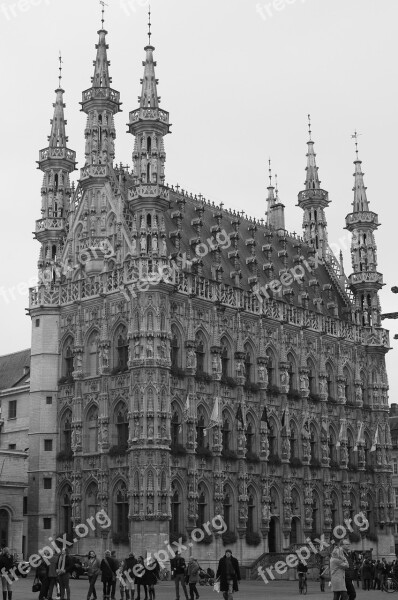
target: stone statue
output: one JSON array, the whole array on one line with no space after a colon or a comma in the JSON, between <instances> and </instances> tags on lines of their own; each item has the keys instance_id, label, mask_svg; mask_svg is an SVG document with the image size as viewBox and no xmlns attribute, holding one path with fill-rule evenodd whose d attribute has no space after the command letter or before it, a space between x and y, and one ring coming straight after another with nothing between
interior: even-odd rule
<instances>
[{"instance_id":1,"label":"stone statue","mask_svg":"<svg viewBox=\"0 0 398 600\"><path fill-rule=\"evenodd\" d=\"M161 245L161 252L162 256L166 256L167 254L167 246L166 239L164 238L162 238Z\"/></svg>"},{"instance_id":2,"label":"stone statue","mask_svg":"<svg viewBox=\"0 0 398 600\"><path fill-rule=\"evenodd\" d=\"M307 391L308 389L306 381L305 374L301 374L299 379L300 381L300 391Z\"/></svg>"},{"instance_id":3,"label":"stone statue","mask_svg":"<svg viewBox=\"0 0 398 600\"><path fill-rule=\"evenodd\" d=\"M323 396L324 395L328 393L327 386L327 381L323 378L321 378L319 383L320 387L320 392Z\"/></svg>"},{"instance_id":4,"label":"stone statue","mask_svg":"<svg viewBox=\"0 0 398 600\"><path fill-rule=\"evenodd\" d=\"M262 384L263 383L265 382L265 378L266 370L264 365L262 364L260 364L258 368L258 372L259 380Z\"/></svg>"},{"instance_id":5,"label":"stone statue","mask_svg":"<svg viewBox=\"0 0 398 600\"><path fill-rule=\"evenodd\" d=\"M141 252L142 252L146 253L147 249L147 241L145 236L143 235L140 240L140 246Z\"/></svg>"},{"instance_id":6,"label":"stone statue","mask_svg":"<svg viewBox=\"0 0 398 600\"><path fill-rule=\"evenodd\" d=\"M194 349L193 348L189 348L188 350L187 359L187 368L196 368L196 354Z\"/></svg>"},{"instance_id":7,"label":"stone statue","mask_svg":"<svg viewBox=\"0 0 398 600\"><path fill-rule=\"evenodd\" d=\"M158 241L156 236L153 236L152 241L152 252L154 253L158 253Z\"/></svg>"},{"instance_id":8,"label":"stone statue","mask_svg":"<svg viewBox=\"0 0 398 600\"><path fill-rule=\"evenodd\" d=\"M265 521L269 521L270 519L270 509L268 504L264 504L262 508L262 520Z\"/></svg>"},{"instance_id":9,"label":"stone statue","mask_svg":"<svg viewBox=\"0 0 398 600\"><path fill-rule=\"evenodd\" d=\"M339 383L338 386L338 397L341 398L345 398L345 392L344 385L341 383Z\"/></svg>"},{"instance_id":10,"label":"stone statue","mask_svg":"<svg viewBox=\"0 0 398 600\"><path fill-rule=\"evenodd\" d=\"M141 351L140 342L138 341L137 340L134 347L135 349L135 357L136 359L140 358Z\"/></svg>"}]
</instances>

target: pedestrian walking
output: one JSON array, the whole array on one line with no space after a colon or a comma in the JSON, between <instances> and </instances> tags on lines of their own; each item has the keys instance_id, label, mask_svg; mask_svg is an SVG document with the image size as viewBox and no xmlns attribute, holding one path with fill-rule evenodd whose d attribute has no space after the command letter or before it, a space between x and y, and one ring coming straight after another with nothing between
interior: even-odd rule
<instances>
[{"instance_id":1,"label":"pedestrian walking","mask_svg":"<svg viewBox=\"0 0 398 600\"><path fill-rule=\"evenodd\" d=\"M47 598L48 584L48 573L49 567L47 563L42 558L36 569L34 582L38 582L40 584L39 599L37 600L44 600Z\"/></svg>"},{"instance_id":2,"label":"pedestrian walking","mask_svg":"<svg viewBox=\"0 0 398 600\"><path fill-rule=\"evenodd\" d=\"M52 598L54 587L57 593L57 585L58 581L57 568L59 556L60 552L58 548L56 548L56 552L48 560L48 579L46 593L46 597L49 600L53 600Z\"/></svg>"},{"instance_id":3,"label":"pedestrian walking","mask_svg":"<svg viewBox=\"0 0 398 600\"><path fill-rule=\"evenodd\" d=\"M364 588L366 591L370 591L371 587L372 574L371 569L371 565L370 560L366 559L363 561L362 571L364 583Z\"/></svg>"},{"instance_id":4,"label":"pedestrian walking","mask_svg":"<svg viewBox=\"0 0 398 600\"><path fill-rule=\"evenodd\" d=\"M111 600L115 600L116 586L116 577L112 579L111 592ZM115 550L111 550L111 557L114 562L115 562L116 566L116 570L117 572L120 566L120 561L117 559Z\"/></svg>"},{"instance_id":5,"label":"pedestrian walking","mask_svg":"<svg viewBox=\"0 0 398 600\"><path fill-rule=\"evenodd\" d=\"M0 569L2 585L3 600L7 600L7 594L8 596L8 600L12 600L12 581L13 577L11 571L14 566L14 559L10 552L8 547L4 547L2 553L0 556Z\"/></svg>"},{"instance_id":6,"label":"pedestrian walking","mask_svg":"<svg viewBox=\"0 0 398 600\"><path fill-rule=\"evenodd\" d=\"M200 569L198 561L194 557L190 557L187 570L188 581L190 594L190 600L194 600L199 598L199 594L196 585L199 581L199 573Z\"/></svg>"},{"instance_id":7,"label":"pedestrian walking","mask_svg":"<svg viewBox=\"0 0 398 600\"><path fill-rule=\"evenodd\" d=\"M179 552L175 552L175 556L171 561L171 569L172 577L175 583L176 600L180 600L180 592L179 588L181 584L186 600L188 600L188 594L186 585L185 581L186 571L186 567L185 558L181 557Z\"/></svg>"},{"instance_id":8,"label":"pedestrian walking","mask_svg":"<svg viewBox=\"0 0 398 600\"><path fill-rule=\"evenodd\" d=\"M155 600L155 586L158 580L160 568L159 564L156 560L149 565L145 566L145 571L142 579L142 583L146 586L148 590L149 600Z\"/></svg>"},{"instance_id":9,"label":"pedestrian walking","mask_svg":"<svg viewBox=\"0 0 398 600\"><path fill-rule=\"evenodd\" d=\"M326 581L330 581L330 568L329 564L325 563L322 563L320 567L320 588L321 592L325 592L325 583Z\"/></svg>"},{"instance_id":10,"label":"pedestrian walking","mask_svg":"<svg viewBox=\"0 0 398 600\"><path fill-rule=\"evenodd\" d=\"M58 557L57 568L57 572L58 580L60 588L60 596L61 600L64 600L66 592L66 600L70 600L70 574L74 567L74 562L68 554L68 552L65 547L63 547Z\"/></svg>"},{"instance_id":11,"label":"pedestrian walking","mask_svg":"<svg viewBox=\"0 0 398 600\"><path fill-rule=\"evenodd\" d=\"M87 600L92 600L90 599L96 600L97 596L95 586L96 581L98 577L101 572L99 559L97 557L95 552L91 550L88 554L87 571L88 580L89 584L89 587L87 595Z\"/></svg>"},{"instance_id":12,"label":"pedestrian walking","mask_svg":"<svg viewBox=\"0 0 398 600\"><path fill-rule=\"evenodd\" d=\"M345 580L348 598L348 600L355 600L356 596L355 588L353 584L353 580L355 575L354 570L354 563L350 552L351 546L350 540L346 538L342 540L341 546L343 550L344 556L348 564L345 573Z\"/></svg>"},{"instance_id":13,"label":"pedestrian walking","mask_svg":"<svg viewBox=\"0 0 398 600\"><path fill-rule=\"evenodd\" d=\"M111 589L113 581L116 581L116 575L117 567L115 561L111 557L111 550L106 550L103 558L100 564L101 576L101 580L103 584L103 600L110 600Z\"/></svg>"},{"instance_id":14,"label":"pedestrian walking","mask_svg":"<svg viewBox=\"0 0 398 600\"><path fill-rule=\"evenodd\" d=\"M126 600L134 600L135 590L135 577L133 569L137 563L137 560L132 552L130 552L128 557L122 562L121 569L121 588L120 586L121 596L122 600L124 600L124 595Z\"/></svg>"},{"instance_id":15,"label":"pedestrian walking","mask_svg":"<svg viewBox=\"0 0 398 600\"><path fill-rule=\"evenodd\" d=\"M345 569L348 568L349 564L344 555L343 549L340 547L335 547L332 552L330 562L331 586L331 590L333 593L333 600L346 600L348 599L345 577Z\"/></svg>"},{"instance_id":16,"label":"pedestrian walking","mask_svg":"<svg viewBox=\"0 0 398 600\"><path fill-rule=\"evenodd\" d=\"M240 575L239 564L236 558L232 556L232 550L227 549L224 556L219 561L216 577L220 579L220 590L223 594L224 600L233 600L233 592L238 590L238 583L241 579Z\"/></svg>"},{"instance_id":17,"label":"pedestrian walking","mask_svg":"<svg viewBox=\"0 0 398 600\"><path fill-rule=\"evenodd\" d=\"M137 562L140 568L137 567L137 573L135 577L135 581L137 588L137 600L141 600L141 587L145 588L144 589L144 600L148 600L148 594L147 590L148 590L144 577L145 573L145 568L143 556L139 556Z\"/></svg>"}]
</instances>

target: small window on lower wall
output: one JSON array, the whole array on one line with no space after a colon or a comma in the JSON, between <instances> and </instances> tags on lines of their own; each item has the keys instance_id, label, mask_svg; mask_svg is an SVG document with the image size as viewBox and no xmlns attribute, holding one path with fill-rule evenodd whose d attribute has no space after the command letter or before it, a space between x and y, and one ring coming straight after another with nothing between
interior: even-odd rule
<instances>
[{"instance_id":1,"label":"small window on lower wall","mask_svg":"<svg viewBox=\"0 0 398 600\"><path fill-rule=\"evenodd\" d=\"M43 529L51 529L51 518L50 518L46 517L48 518L43 518Z\"/></svg>"},{"instance_id":2,"label":"small window on lower wall","mask_svg":"<svg viewBox=\"0 0 398 600\"><path fill-rule=\"evenodd\" d=\"M52 451L53 447L53 440L51 439L45 439L44 442L44 450L47 451Z\"/></svg>"},{"instance_id":3,"label":"small window on lower wall","mask_svg":"<svg viewBox=\"0 0 398 600\"><path fill-rule=\"evenodd\" d=\"M46 404L48 405L52 404L52 396L47 396L46 399Z\"/></svg>"},{"instance_id":4,"label":"small window on lower wall","mask_svg":"<svg viewBox=\"0 0 398 600\"><path fill-rule=\"evenodd\" d=\"M35 321L35 326L38 327L40 326L40 320L38 317Z\"/></svg>"},{"instance_id":5,"label":"small window on lower wall","mask_svg":"<svg viewBox=\"0 0 398 600\"><path fill-rule=\"evenodd\" d=\"M52 480L51 476L50 478L45 477L43 480L44 485L44 489L52 489Z\"/></svg>"}]
</instances>

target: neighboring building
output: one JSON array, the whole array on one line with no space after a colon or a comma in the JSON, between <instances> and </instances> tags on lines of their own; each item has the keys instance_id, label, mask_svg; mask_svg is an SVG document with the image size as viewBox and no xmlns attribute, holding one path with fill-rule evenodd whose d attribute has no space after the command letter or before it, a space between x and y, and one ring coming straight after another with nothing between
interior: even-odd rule
<instances>
[{"instance_id":1,"label":"neighboring building","mask_svg":"<svg viewBox=\"0 0 398 600\"><path fill-rule=\"evenodd\" d=\"M390 426L392 446L391 456L392 472L392 483L394 491L394 529L395 551L398 556L398 404L394 403L390 407Z\"/></svg>"},{"instance_id":2,"label":"neighboring building","mask_svg":"<svg viewBox=\"0 0 398 600\"><path fill-rule=\"evenodd\" d=\"M0 423L0 547L9 546L11 550L19 555L27 553L27 488L29 413L30 369L30 349L21 351L0 357L0 404L1 408Z\"/></svg>"},{"instance_id":3,"label":"neighboring building","mask_svg":"<svg viewBox=\"0 0 398 600\"><path fill-rule=\"evenodd\" d=\"M170 536L180 537L222 513L229 530L224 540L242 562L249 564L263 552L281 551L315 533L330 535L336 525L364 510L370 520L370 531L354 548L374 548L380 557L394 554L393 533L394 514L385 354L389 349L389 333L381 328L378 292L384 283L377 267L374 233L378 225L377 215L369 210L360 160L355 160L354 203L345 225L353 234L352 260L354 273L348 278L328 246L326 224L328 193L320 187L312 139L308 143L305 190L297 196L304 213L303 238L285 231L284 208L271 182L268 191L268 222L252 219L165 184L165 137L169 130L169 113L160 109L152 45L147 45L139 107L129 113L129 132L134 137L133 168L114 166L115 116L120 110L120 93L111 88L105 31L100 29L92 87L82 93L82 110L87 114L85 160L76 190L69 182L75 167L75 152L67 148L62 88L57 89L48 147L40 151L39 167L43 172L41 218L36 223L36 237L40 245L39 286L29 292L32 333L29 463L29 542L32 551L46 543L48 536L67 531L105 509L113 522L110 533L98 527L75 545L78 553L93 548L99 553L112 542L125 555L129 544L136 554L161 549ZM197 558L215 560L224 549L218 536L194 548ZM142 285L142 280L154 279L163 267L164 279ZM245 431L236 415L239 406L246 421ZM52 480L52 490L43 491L44 480ZM272 284L273 291L264 285L280 278L284 285ZM180 262L168 278L174 259ZM191 133L180 141L190 145Z\"/></svg>"}]
</instances>

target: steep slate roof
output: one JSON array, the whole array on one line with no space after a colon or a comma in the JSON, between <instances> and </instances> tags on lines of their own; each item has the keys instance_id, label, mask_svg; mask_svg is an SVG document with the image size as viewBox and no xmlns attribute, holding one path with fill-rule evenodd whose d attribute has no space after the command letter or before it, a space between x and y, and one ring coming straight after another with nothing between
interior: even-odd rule
<instances>
[{"instance_id":1,"label":"steep slate roof","mask_svg":"<svg viewBox=\"0 0 398 600\"><path fill-rule=\"evenodd\" d=\"M279 233L256 221L257 230L253 235L249 228L254 226L254 221L232 214L228 211L205 203L201 229L199 235L190 221L199 217L196 208L204 205L185 194L186 203L182 213L180 251L192 260L196 257L194 247L190 243L190 239L200 237L202 243L209 247L208 238L215 239L215 234L211 232L211 227L217 225L217 220L212 216L217 212L223 213L219 228L229 234L235 231L231 222L239 217L240 223L238 230L239 235L237 248L239 255L239 265L242 275L239 286L246 291L252 289L248 280L253 275L245 261L252 256L249 246L245 242L252 238L256 241L255 254L257 261L257 275L260 288L273 280L280 280L279 272L285 268L284 257L277 254L284 249ZM318 306L313 303L314 296L323 299L320 309L323 315L330 317L335 316L333 308L327 308L328 303L335 302L339 318L347 320L349 303L342 288L336 278L331 277L325 265L320 263L312 273L303 265L305 273L303 287L295 280L289 287L293 289L292 306L299 306L298 297L299 291L308 293L309 299L308 309L319 312ZM311 265L309 247L302 239L286 232L287 271L299 264L293 259L299 254ZM228 257L228 253L234 250L232 245L228 248L221 249L220 255L223 272L222 279L223 283L234 286L234 279L230 277L230 273L235 271L234 260ZM171 208L165 212L165 225L168 234L177 230L177 219L170 216L178 209L177 203L172 201L178 198L170 189ZM203 276L208 279L214 279L212 272L213 256L210 250L203 258ZM263 269L263 265L268 262L274 266L273 274L269 278ZM261 247L269 243L273 250L269 261ZM319 284L317 293L315 286L308 283L315 278ZM174 243L168 238L168 249L173 252ZM323 290L324 284L331 284L331 290ZM274 296L287 302L286 296ZM267 292L272 299L272 293L268 288ZM301 247L299 253L297 246L301 241ZM265 236L271 232L272 237Z\"/></svg>"},{"instance_id":2,"label":"steep slate roof","mask_svg":"<svg viewBox=\"0 0 398 600\"><path fill-rule=\"evenodd\" d=\"M24 376L24 367L30 367L30 358L31 352L30 348L25 350L2 356L0 356L0 391L21 385L28 382L30 375L28 371Z\"/></svg>"}]
</instances>

